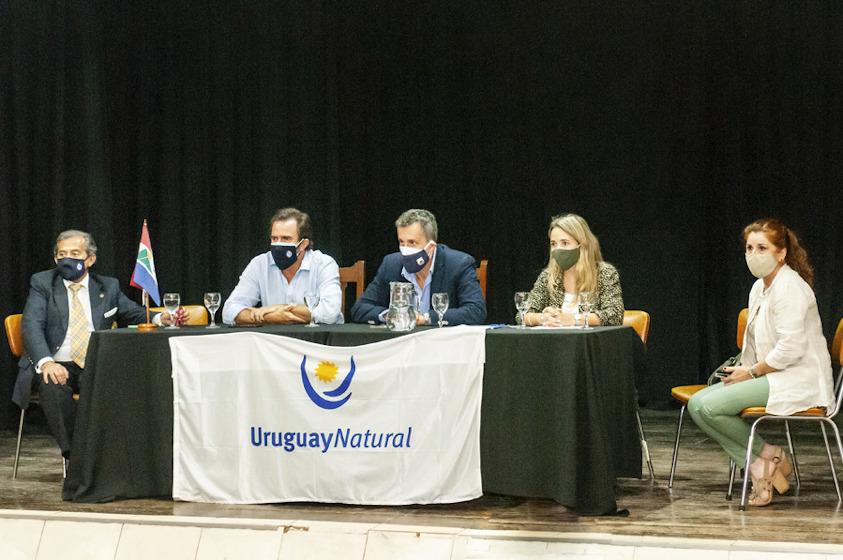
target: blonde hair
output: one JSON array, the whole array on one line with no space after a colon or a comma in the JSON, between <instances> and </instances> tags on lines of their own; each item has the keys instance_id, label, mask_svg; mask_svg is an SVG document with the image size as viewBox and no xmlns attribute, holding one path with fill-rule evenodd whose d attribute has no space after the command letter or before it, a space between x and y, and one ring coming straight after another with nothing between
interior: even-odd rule
<instances>
[{"instance_id":1,"label":"blonde hair","mask_svg":"<svg viewBox=\"0 0 843 560\"><path fill-rule=\"evenodd\" d=\"M580 245L580 258L574 267L577 277L577 292L593 292L597 291L598 265L603 260L599 242L590 229L587 223L581 216L574 214L562 214L552 218L548 230L548 238L554 228L559 228L573 238ZM556 284L561 280L563 272L553 258L549 256L547 268L548 274L548 291L554 298L557 294Z\"/></svg>"}]
</instances>

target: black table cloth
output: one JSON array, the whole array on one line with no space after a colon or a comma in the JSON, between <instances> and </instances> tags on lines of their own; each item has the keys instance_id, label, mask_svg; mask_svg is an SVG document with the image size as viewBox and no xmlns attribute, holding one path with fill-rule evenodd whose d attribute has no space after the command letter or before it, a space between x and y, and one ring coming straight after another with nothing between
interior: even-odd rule
<instances>
[{"instance_id":1,"label":"black table cloth","mask_svg":"<svg viewBox=\"0 0 843 560\"><path fill-rule=\"evenodd\" d=\"M583 514L614 513L616 506L614 491L616 477L641 477L641 452L634 419L635 377L643 373L643 345L630 327L604 327L586 331L566 330L495 329L487 331L481 417L481 468L484 491L526 497L550 498ZM302 326L267 326L259 328L186 328L142 333L130 328L92 333L82 384L71 458L63 492L64 499L80 502L101 502L127 498L170 496L172 487L173 398L168 338L242 331L276 334L334 346L355 346L403 335L365 325L341 325L306 328Z\"/></svg>"}]
</instances>

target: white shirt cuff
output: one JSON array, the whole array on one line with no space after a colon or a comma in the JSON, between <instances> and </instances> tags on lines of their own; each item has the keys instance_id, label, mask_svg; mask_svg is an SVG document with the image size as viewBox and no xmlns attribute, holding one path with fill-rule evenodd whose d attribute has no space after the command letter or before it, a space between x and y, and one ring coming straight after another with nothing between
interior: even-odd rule
<instances>
[{"instance_id":1,"label":"white shirt cuff","mask_svg":"<svg viewBox=\"0 0 843 560\"><path fill-rule=\"evenodd\" d=\"M35 366L35 371L40 374L41 372L41 368L44 364L48 362L55 361L53 357L45 357L40 360L39 360Z\"/></svg>"}]
</instances>

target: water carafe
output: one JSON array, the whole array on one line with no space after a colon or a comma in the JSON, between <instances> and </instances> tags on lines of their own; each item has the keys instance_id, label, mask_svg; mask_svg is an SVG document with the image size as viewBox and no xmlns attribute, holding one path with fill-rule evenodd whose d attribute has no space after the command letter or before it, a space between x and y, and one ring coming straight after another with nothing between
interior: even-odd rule
<instances>
[{"instance_id":1,"label":"water carafe","mask_svg":"<svg viewBox=\"0 0 843 560\"><path fill-rule=\"evenodd\" d=\"M390 282L390 302L386 318L387 327L392 330L399 331L409 331L414 329L416 325L415 292L412 284L405 282Z\"/></svg>"}]
</instances>

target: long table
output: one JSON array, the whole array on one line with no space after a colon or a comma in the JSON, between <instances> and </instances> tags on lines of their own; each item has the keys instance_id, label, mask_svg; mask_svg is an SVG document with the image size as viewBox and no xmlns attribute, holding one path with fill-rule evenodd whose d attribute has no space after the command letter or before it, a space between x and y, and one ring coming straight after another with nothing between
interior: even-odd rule
<instances>
[{"instance_id":1,"label":"long table","mask_svg":"<svg viewBox=\"0 0 843 560\"><path fill-rule=\"evenodd\" d=\"M538 498L550 498L582 514L608 514L617 511L614 489L617 477L641 477L641 452L634 419L636 378L644 372L644 346L630 327L601 327L590 330L539 330L508 328L487 330L481 417L481 470L484 492ZM259 328L187 328L141 333L132 328L93 332L88 351L67 478L63 490L63 499L81 502L105 502L117 499L172 496L173 396L168 338L250 330L338 346L356 346L402 335L365 325L340 325L311 328L300 326L267 326Z\"/></svg>"}]
</instances>

